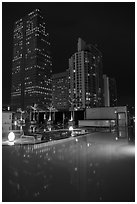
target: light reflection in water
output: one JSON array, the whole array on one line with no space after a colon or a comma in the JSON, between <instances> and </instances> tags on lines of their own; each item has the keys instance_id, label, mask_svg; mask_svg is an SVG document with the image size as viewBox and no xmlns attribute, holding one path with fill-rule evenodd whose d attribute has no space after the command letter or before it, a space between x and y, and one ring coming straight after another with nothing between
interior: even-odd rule
<instances>
[{"instance_id":1,"label":"light reflection in water","mask_svg":"<svg viewBox=\"0 0 137 204\"><path fill-rule=\"evenodd\" d=\"M30 145L19 145L12 147L3 147L3 169L6 171L3 171L3 199L11 201L99 201L108 201L110 198L112 202L119 198L130 200L131 195L127 194L127 189L132 188L130 182L134 182L134 178L131 177L131 171L134 172L132 168L134 165L132 158L134 157L134 146L130 146L126 137L124 139L116 141L115 138L118 134L104 133L95 133L88 135L64 142L49 144L45 143ZM113 190L117 187L117 197L115 197ZM130 175L127 173L130 166ZM113 178L116 173L117 179ZM125 178L126 175L126 183L123 183ZM122 189L124 184L124 194ZM128 180L129 176L132 181ZM10 192L7 197L7 192ZM122 175L121 172L125 172Z\"/></svg>"}]
</instances>

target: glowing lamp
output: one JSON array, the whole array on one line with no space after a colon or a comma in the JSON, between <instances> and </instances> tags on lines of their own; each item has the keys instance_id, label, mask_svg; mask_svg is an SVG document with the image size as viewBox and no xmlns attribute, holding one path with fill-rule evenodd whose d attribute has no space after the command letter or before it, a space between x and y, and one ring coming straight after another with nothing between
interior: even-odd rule
<instances>
[{"instance_id":1,"label":"glowing lamp","mask_svg":"<svg viewBox=\"0 0 137 204\"><path fill-rule=\"evenodd\" d=\"M51 127L49 127L48 130L51 131Z\"/></svg>"},{"instance_id":2,"label":"glowing lamp","mask_svg":"<svg viewBox=\"0 0 137 204\"><path fill-rule=\"evenodd\" d=\"M69 129L69 131L73 131L73 126L70 126Z\"/></svg>"},{"instance_id":3,"label":"glowing lamp","mask_svg":"<svg viewBox=\"0 0 137 204\"><path fill-rule=\"evenodd\" d=\"M89 147L90 145L88 142L87 146Z\"/></svg>"},{"instance_id":4,"label":"glowing lamp","mask_svg":"<svg viewBox=\"0 0 137 204\"><path fill-rule=\"evenodd\" d=\"M14 132L10 132L8 135L8 138L9 142L13 142L15 140L15 136Z\"/></svg>"}]
</instances>

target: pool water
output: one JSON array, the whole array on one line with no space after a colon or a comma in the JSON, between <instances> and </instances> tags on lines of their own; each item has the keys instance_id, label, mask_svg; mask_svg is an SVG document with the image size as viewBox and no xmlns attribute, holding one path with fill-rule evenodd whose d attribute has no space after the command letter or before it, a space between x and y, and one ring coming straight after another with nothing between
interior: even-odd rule
<instances>
[{"instance_id":1,"label":"pool water","mask_svg":"<svg viewBox=\"0 0 137 204\"><path fill-rule=\"evenodd\" d=\"M135 153L134 132L132 128L128 129L123 128L123 129L112 132L104 131L89 132L89 134L83 135L76 137L71 137L60 140L46 142L35 144L21 144L9 146L5 144L2 148L2 201L23 202L36 201L51 202L62 202L60 201L69 202L74 201L81 202L79 201L87 202L134 202L135 198Z\"/></svg>"}]
</instances>

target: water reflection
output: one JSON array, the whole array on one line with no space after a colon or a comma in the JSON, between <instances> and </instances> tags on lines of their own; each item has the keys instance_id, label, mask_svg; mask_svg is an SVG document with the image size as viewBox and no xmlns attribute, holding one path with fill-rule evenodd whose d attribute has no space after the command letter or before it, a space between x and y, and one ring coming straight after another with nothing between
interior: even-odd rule
<instances>
[{"instance_id":1,"label":"water reflection","mask_svg":"<svg viewBox=\"0 0 137 204\"><path fill-rule=\"evenodd\" d=\"M77 138L73 138L70 140L45 143L30 145L4 146L3 149L3 201L55 201L111 201L134 201L134 150L131 155L131 147L128 142L126 132L125 133L125 139L116 141L115 138L118 133L97 133L97 132L89 135Z\"/></svg>"},{"instance_id":2,"label":"water reflection","mask_svg":"<svg viewBox=\"0 0 137 204\"><path fill-rule=\"evenodd\" d=\"M11 197L10 196L11 201L15 201L20 200L26 201L33 200L31 201L39 200L44 201L44 199L49 200L63 200L76 199L80 200L84 199L86 191L86 185L83 183L86 182L86 166L87 160L83 159L83 153L86 154L87 152L86 143L84 142L87 138L83 138L82 144L76 146L75 141L71 141L68 146L68 144L62 144L54 146L48 146L45 144L39 144L32 146L27 145L23 146L16 146L11 153L9 160L9 168L10 172L9 179L9 189ZM81 147L83 152L81 155ZM33 159L35 155L35 160ZM63 162L67 160L67 162Z\"/></svg>"}]
</instances>

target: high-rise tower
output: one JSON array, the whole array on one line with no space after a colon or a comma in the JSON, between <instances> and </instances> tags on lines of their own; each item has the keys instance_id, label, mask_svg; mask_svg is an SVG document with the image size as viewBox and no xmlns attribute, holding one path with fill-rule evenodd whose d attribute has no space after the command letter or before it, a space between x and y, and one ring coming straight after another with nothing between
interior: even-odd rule
<instances>
[{"instance_id":1,"label":"high-rise tower","mask_svg":"<svg viewBox=\"0 0 137 204\"><path fill-rule=\"evenodd\" d=\"M23 18L14 23L13 47L12 73L12 79L11 100L12 106L16 108L20 107L23 109L30 105L37 104L43 107L47 106L51 103L52 97L51 77L52 75L52 64L50 52L50 48L49 35L47 32L46 23L45 25L44 19L39 9L36 9Z\"/></svg>"},{"instance_id":2,"label":"high-rise tower","mask_svg":"<svg viewBox=\"0 0 137 204\"><path fill-rule=\"evenodd\" d=\"M62 110L67 110L69 109L68 92L68 70L65 71L67 72L57 73L59 74L54 74L52 78L52 83L53 93L52 95L53 105L56 109L61 111Z\"/></svg>"},{"instance_id":3,"label":"high-rise tower","mask_svg":"<svg viewBox=\"0 0 137 204\"><path fill-rule=\"evenodd\" d=\"M112 107L117 106L117 93L116 84L116 80L113 78L108 77L105 75L103 75L104 89L104 106L108 107Z\"/></svg>"},{"instance_id":4,"label":"high-rise tower","mask_svg":"<svg viewBox=\"0 0 137 204\"><path fill-rule=\"evenodd\" d=\"M78 40L78 51L72 55L72 56L69 60L69 96L70 100L72 100L74 107L75 108L79 109L83 108L98 107L103 106L103 90L102 69L102 55L100 51L95 46L88 44L85 43L80 37Z\"/></svg>"}]
</instances>

